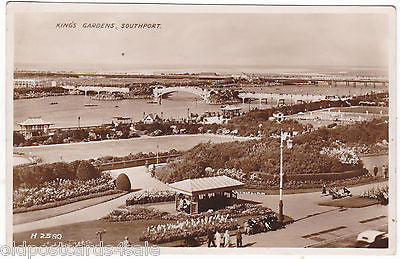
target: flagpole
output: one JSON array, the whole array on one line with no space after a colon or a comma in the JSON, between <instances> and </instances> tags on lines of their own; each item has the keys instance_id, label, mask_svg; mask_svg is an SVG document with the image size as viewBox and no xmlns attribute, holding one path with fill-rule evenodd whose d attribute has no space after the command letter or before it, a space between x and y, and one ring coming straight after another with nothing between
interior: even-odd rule
<instances>
[{"instance_id":1,"label":"flagpole","mask_svg":"<svg viewBox=\"0 0 400 259\"><path fill-rule=\"evenodd\" d=\"M282 128L281 131L281 135L280 154L280 192L279 211L279 220L283 225L283 137Z\"/></svg>"}]
</instances>

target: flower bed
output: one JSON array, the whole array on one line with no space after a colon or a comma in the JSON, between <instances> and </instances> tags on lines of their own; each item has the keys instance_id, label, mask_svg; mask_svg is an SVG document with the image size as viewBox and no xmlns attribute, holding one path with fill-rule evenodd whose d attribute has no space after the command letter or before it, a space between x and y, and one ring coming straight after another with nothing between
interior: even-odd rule
<instances>
[{"instance_id":1,"label":"flower bed","mask_svg":"<svg viewBox=\"0 0 400 259\"><path fill-rule=\"evenodd\" d=\"M159 202L174 201L175 199L175 192L169 191L144 191L146 192L137 193L133 195L126 200L126 205L128 206L138 204L154 203Z\"/></svg>"},{"instance_id":2,"label":"flower bed","mask_svg":"<svg viewBox=\"0 0 400 259\"><path fill-rule=\"evenodd\" d=\"M85 181L64 179L57 179L53 181L44 183L36 187L30 188L18 188L13 193L13 208L29 207L39 205L56 202L60 202L81 196L108 191L114 189L115 185L109 175L102 175L102 177Z\"/></svg>"},{"instance_id":3,"label":"flower bed","mask_svg":"<svg viewBox=\"0 0 400 259\"><path fill-rule=\"evenodd\" d=\"M366 198L379 200L382 205L387 205L389 201L389 189L388 184L383 184L385 185L375 186L365 191L361 194L361 197Z\"/></svg>"},{"instance_id":4,"label":"flower bed","mask_svg":"<svg viewBox=\"0 0 400 259\"><path fill-rule=\"evenodd\" d=\"M171 215L167 212L162 212L155 209L150 208L134 207L136 208L132 208L116 209L114 210L106 216L101 219L104 220L108 222L122 222L126 221L145 220L161 219L166 220L176 220L178 216Z\"/></svg>"},{"instance_id":5,"label":"flower bed","mask_svg":"<svg viewBox=\"0 0 400 259\"><path fill-rule=\"evenodd\" d=\"M276 217L276 213L270 209L260 205L256 205L248 203L243 203L241 204L236 204L217 211L210 211L192 215L183 213L179 213L175 215L160 211L156 209L151 208L137 207L133 207L127 206L123 208L114 210L102 219L109 222L119 222L141 220L148 220L152 219L163 220L177 220L196 219L204 217L208 217L220 215L228 215L232 218L237 218L245 216L265 216Z\"/></svg>"},{"instance_id":6,"label":"flower bed","mask_svg":"<svg viewBox=\"0 0 400 259\"><path fill-rule=\"evenodd\" d=\"M180 221L174 224L160 224L156 226L152 226L148 227L146 231L140 236L139 241L148 241L155 244L170 242L178 240L186 239L186 240L202 236L205 236L208 231L214 231L216 230L221 232L227 230L232 230L238 227L238 223L234 220L228 215L219 215L200 217L196 219L188 219Z\"/></svg>"},{"instance_id":7,"label":"flower bed","mask_svg":"<svg viewBox=\"0 0 400 259\"><path fill-rule=\"evenodd\" d=\"M319 153L329 155L327 156L338 158L341 163L345 164L356 165L358 164L360 159L359 158L356 153L356 148L352 147L348 147L344 144L337 140L330 146L332 147L323 147Z\"/></svg>"}]
</instances>

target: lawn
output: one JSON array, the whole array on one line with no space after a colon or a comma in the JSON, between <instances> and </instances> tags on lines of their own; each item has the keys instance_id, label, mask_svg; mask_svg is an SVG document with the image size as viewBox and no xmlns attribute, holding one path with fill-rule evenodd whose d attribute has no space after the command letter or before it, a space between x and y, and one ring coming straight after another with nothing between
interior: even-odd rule
<instances>
[{"instance_id":1,"label":"lawn","mask_svg":"<svg viewBox=\"0 0 400 259\"><path fill-rule=\"evenodd\" d=\"M368 206L375 205L379 203L379 201L373 199L363 198L359 196L352 196L354 197L350 197L333 200L318 203L318 205L323 206L343 207L346 208L360 208Z\"/></svg>"},{"instance_id":2,"label":"lawn","mask_svg":"<svg viewBox=\"0 0 400 259\"><path fill-rule=\"evenodd\" d=\"M386 107L365 106L354 106L356 107L351 107L333 108L329 110L332 112L338 112L339 110L342 112L362 113L366 113L367 110L369 114L380 114L381 110L383 115L387 115L388 113L388 108Z\"/></svg>"},{"instance_id":3,"label":"lawn","mask_svg":"<svg viewBox=\"0 0 400 259\"><path fill-rule=\"evenodd\" d=\"M76 241L89 240L96 245L98 244L98 237L96 236L96 232L102 230L106 230L106 232L103 236L104 245L111 245L116 246L123 240L125 236L128 236L131 243L134 244L143 245L143 242L139 242L139 237L143 231L145 231L148 226L160 224L172 223L172 221L162 220L139 220L132 222L120 222L118 223L95 220L96 221L91 221L65 225L55 227L39 229L34 231L23 232L14 234L13 238L17 246L20 245L24 240L28 244L38 246L44 244L49 240L50 244L61 242ZM37 238L31 239L32 233L38 233L36 237L40 237L40 233L62 234L62 240L50 239L43 239Z\"/></svg>"},{"instance_id":4,"label":"lawn","mask_svg":"<svg viewBox=\"0 0 400 259\"><path fill-rule=\"evenodd\" d=\"M143 152L157 152L157 146L159 152L165 152L174 149L182 151L187 150L198 144L210 141L214 143L219 143L237 140L247 140L247 138L235 137L219 135L205 135L199 134L197 135L178 135L154 137L144 137L132 139L99 141L52 145L25 147L18 147L14 148L14 151L32 154L41 158L44 163L50 163L60 161L68 162L76 160L82 160L106 156L125 156L131 153L133 154Z\"/></svg>"}]
</instances>

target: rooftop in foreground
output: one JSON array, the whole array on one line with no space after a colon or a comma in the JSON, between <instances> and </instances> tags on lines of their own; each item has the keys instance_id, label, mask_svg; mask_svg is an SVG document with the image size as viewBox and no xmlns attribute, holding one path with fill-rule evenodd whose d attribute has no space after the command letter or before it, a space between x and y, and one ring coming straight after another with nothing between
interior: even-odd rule
<instances>
[{"instance_id":1,"label":"rooftop in foreground","mask_svg":"<svg viewBox=\"0 0 400 259\"><path fill-rule=\"evenodd\" d=\"M220 176L210 177L191 179L188 179L170 184L169 183L169 187L173 189L179 193L182 193L190 196L208 193L215 192L219 192L230 191L239 187L244 186L244 183L224 175Z\"/></svg>"}]
</instances>

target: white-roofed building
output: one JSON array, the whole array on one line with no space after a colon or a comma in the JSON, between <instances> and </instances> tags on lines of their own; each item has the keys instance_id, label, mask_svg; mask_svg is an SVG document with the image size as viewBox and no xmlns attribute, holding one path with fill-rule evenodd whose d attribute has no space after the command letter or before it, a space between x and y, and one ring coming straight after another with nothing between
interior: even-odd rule
<instances>
[{"instance_id":1,"label":"white-roofed building","mask_svg":"<svg viewBox=\"0 0 400 259\"><path fill-rule=\"evenodd\" d=\"M31 138L33 136L38 136L47 135L49 131L50 126L54 124L53 123L49 123L44 121L41 117L29 117L28 119L17 124L20 126L25 137L27 139Z\"/></svg>"}]
</instances>

